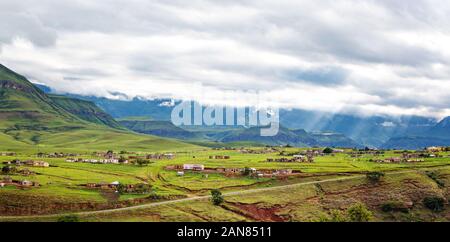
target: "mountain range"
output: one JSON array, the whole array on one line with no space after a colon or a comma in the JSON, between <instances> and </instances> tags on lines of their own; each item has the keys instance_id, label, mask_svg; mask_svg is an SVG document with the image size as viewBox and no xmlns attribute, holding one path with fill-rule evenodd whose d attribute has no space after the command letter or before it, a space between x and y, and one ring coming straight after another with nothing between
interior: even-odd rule
<instances>
[{"instance_id":1,"label":"mountain range","mask_svg":"<svg viewBox=\"0 0 450 242\"><path fill-rule=\"evenodd\" d=\"M344 114L336 114L314 111L310 111L295 109L290 110L282 109L280 112L280 123L285 127L291 130L303 129L312 133L331 133L344 135L360 146L366 146L374 148L400 149L404 148L421 149L424 147L437 144L442 145L450 145L450 137L449 116L439 122L436 118L416 116L363 116ZM108 113L117 118L121 118L131 116L146 116L151 117L157 120L169 121L172 107L164 104L173 103L171 99L163 99L147 100L140 98L134 98L128 101L110 100L105 98L76 96L75 97L91 101L95 103Z\"/></svg>"},{"instance_id":2,"label":"mountain range","mask_svg":"<svg viewBox=\"0 0 450 242\"><path fill-rule=\"evenodd\" d=\"M290 110L280 109L280 120L281 126L279 134L273 137L260 137L259 128L227 127L177 127L169 122L173 105L177 103L170 99L162 99L148 100L137 97L124 100L114 100L98 97L69 94L57 94L49 87L37 84L33 85L24 77L0 65L0 85L2 89L0 93L0 125L11 127L25 127L30 130L37 127L48 129L52 129L56 127L67 129L71 127L75 129L81 126L96 124L115 130L123 131L127 129L140 133L158 136L193 141L204 140L218 142L255 142L267 145L323 146L344 147L367 147L393 149L420 149L427 146L438 145L450 145L450 116L438 122L435 118L415 116L363 116L344 114L336 114L294 109ZM151 120L127 120L127 117L151 117ZM122 97L127 95L116 93Z\"/></svg>"}]
</instances>

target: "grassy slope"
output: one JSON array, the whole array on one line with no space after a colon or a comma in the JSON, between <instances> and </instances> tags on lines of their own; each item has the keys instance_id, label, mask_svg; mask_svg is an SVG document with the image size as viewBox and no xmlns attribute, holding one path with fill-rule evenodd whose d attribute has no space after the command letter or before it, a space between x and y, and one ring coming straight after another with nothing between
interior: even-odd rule
<instances>
[{"instance_id":1,"label":"grassy slope","mask_svg":"<svg viewBox=\"0 0 450 242\"><path fill-rule=\"evenodd\" d=\"M0 144L0 150L52 150L56 148L62 150L94 150L105 149L136 150L155 151L185 148L186 149L195 149L196 145L186 144L178 141L151 136L141 135L127 131L120 130L107 127L105 123L115 128L118 124L90 103L61 97L50 97L37 88L25 78L0 65L0 80L2 85L0 91ZM89 109L89 113L83 113L83 109ZM94 113L99 116L91 115Z\"/></svg>"},{"instance_id":2,"label":"grassy slope","mask_svg":"<svg viewBox=\"0 0 450 242\"><path fill-rule=\"evenodd\" d=\"M289 221L319 221L330 217L331 210L338 210L343 211L352 205L358 202L364 203L374 215L372 221L449 221L448 207L445 211L439 213L433 212L424 207L422 203L423 199L428 196L437 196L449 198L448 189L450 182L450 168L439 171L440 177L447 185L443 188L438 187L436 183L430 179L422 172L415 172L386 176L380 184L371 184L364 178L343 181L323 183L319 185L314 184L269 191L226 197L226 203L221 206L214 206L207 200L194 201L134 210L92 215L81 215L81 221L220 221L273 221L274 217ZM412 208L405 212L383 212L381 208L384 203L393 202L401 203L408 202L412 203ZM35 219L13 219L13 221L53 221L57 218L37 218Z\"/></svg>"},{"instance_id":3,"label":"grassy slope","mask_svg":"<svg viewBox=\"0 0 450 242\"><path fill-rule=\"evenodd\" d=\"M123 127L109 115L99 108L93 103L88 101L81 100L57 95L48 95L57 105L61 107L68 112L86 121L97 124L104 125L114 128L120 129Z\"/></svg>"},{"instance_id":4,"label":"grassy slope","mask_svg":"<svg viewBox=\"0 0 450 242\"><path fill-rule=\"evenodd\" d=\"M163 137L166 137L182 139L200 139L201 135L191 132L185 130L174 125L169 121L138 121L134 120L128 121L129 120L118 121L120 124L129 129L139 133L155 135Z\"/></svg>"}]
</instances>

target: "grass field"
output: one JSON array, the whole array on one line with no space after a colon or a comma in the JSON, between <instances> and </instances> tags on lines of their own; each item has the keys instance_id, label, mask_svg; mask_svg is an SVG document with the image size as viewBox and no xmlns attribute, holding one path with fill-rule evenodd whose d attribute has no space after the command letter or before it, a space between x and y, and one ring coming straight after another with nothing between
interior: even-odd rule
<instances>
[{"instance_id":1,"label":"grass field","mask_svg":"<svg viewBox=\"0 0 450 242\"><path fill-rule=\"evenodd\" d=\"M359 175L372 171L394 172L417 170L409 173L394 175L387 175L379 185L375 186L368 184L365 178L335 182L321 183L257 193L239 195L226 197L226 202L220 206L214 206L207 200L191 201L143 209L82 217L85 221L319 221L327 218L333 209L344 210L356 201L364 202L374 213L374 220L447 220L446 213L435 214L427 211L420 202L425 196L438 195L448 199L447 187L440 187L423 172L430 170L439 170L439 177L448 187L450 171L450 153L441 152L441 158L426 158L424 162L395 164L375 163L369 160L375 158L370 155L354 158L345 153L332 156L315 157L315 163L286 163L266 162L266 158L279 158L279 152L263 154L244 154L234 150L214 150L181 143L178 147L176 140L169 146L153 142L151 137L144 137L126 141L126 145L141 144L135 146L137 151L144 153L148 150L175 153L176 158L172 160L156 160L145 166L126 164L103 164L69 163L63 158L35 158L36 148L24 148L14 157L0 156L0 162L16 159L24 160L31 159L48 161L51 166L47 168L27 167L37 174L27 177L12 175L15 180L29 180L39 182L40 188L21 189L9 186L0 189L0 215L29 215L79 212L124 207L145 203L207 195L211 189L219 189L225 193L293 184ZM210 173L186 172L184 176L178 176L175 171L166 170L167 165L202 164L209 168L228 167L226 168L289 169L301 171L299 175L281 179L275 178L258 178L243 176L228 177L222 174ZM101 133L86 132L78 134L81 138L90 137L90 143L73 142L70 149L57 148L58 140L64 137L50 135L43 137L47 144L54 142L52 146L38 148L42 150L63 151L69 150L77 153L84 158L92 158L92 151L121 150L121 143L96 142L100 137L104 139ZM110 183L115 181L125 184L147 183L152 186L152 196L141 194L118 195L84 187L88 183ZM414 201L414 214L387 214L380 211L381 204L391 200ZM209 159L213 155L227 155L231 158L227 160ZM392 151L386 151L384 158L400 156ZM299 152L300 148L282 148L288 152ZM126 133L114 137L126 137ZM263 149L257 147L253 150Z\"/></svg>"}]
</instances>

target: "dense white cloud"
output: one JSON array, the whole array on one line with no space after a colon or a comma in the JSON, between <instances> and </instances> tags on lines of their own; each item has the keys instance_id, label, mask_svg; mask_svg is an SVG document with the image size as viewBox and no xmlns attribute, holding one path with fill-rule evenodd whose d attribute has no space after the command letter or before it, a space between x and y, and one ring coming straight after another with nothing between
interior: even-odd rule
<instances>
[{"instance_id":1,"label":"dense white cloud","mask_svg":"<svg viewBox=\"0 0 450 242\"><path fill-rule=\"evenodd\" d=\"M25 0L15 2L0 0L0 62L41 83L45 83L59 91L116 98L124 96L154 98L161 97L192 98L209 103L244 105L270 104L282 107L337 112L355 112L365 114L414 114L441 117L450 115L450 35L448 27L450 20L450 2L442 0L392 1L387 0L309 1L268 0L214 1L194 0L190 1L136 0L75 1Z\"/></svg>"}]
</instances>

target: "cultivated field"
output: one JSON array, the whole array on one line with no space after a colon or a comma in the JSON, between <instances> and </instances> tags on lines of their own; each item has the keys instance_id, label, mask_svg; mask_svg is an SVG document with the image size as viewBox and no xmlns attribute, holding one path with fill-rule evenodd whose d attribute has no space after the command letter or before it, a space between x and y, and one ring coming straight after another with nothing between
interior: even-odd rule
<instances>
[{"instance_id":1,"label":"cultivated field","mask_svg":"<svg viewBox=\"0 0 450 242\"><path fill-rule=\"evenodd\" d=\"M174 147L170 149L156 149L163 153L175 155L173 159L147 159L149 164L96 164L66 161L67 157L55 158L37 157L38 150L28 148L13 155L9 154L0 157L1 167L12 166L2 163L14 160L36 160L48 162L50 167L17 166L18 170L28 169L32 174L24 175L20 173L7 174L12 180L37 182L39 186L29 187L9 185L0 188L0 221L55 221L64 214L76 214L81 221L323 221L332 220L338 212L345 213L346 209L359 202L365 205L373 214L371 221L446 221L450 219L448 209L433 212L424 205L423 200L428 197L440 197L448 201L448 185L450 181L450 152L436 152L431 156L412 162L385 163L376 161L396 157L402 157L403 153L398 151L386 151L382 154L364 153L355 156L352 150L331 154L322 154L314 157L314 162L267 162L267 159L292 158L291 154L306 152L307 149L293 148L282 148L270 149L262 147L239 149L210 149L192 145L188 147ZM116 155L130 160L153 153L145 149L119 153L120 147L108 144L96 147L95 151L103 153L112 148ZM150 189L143 192L116 192L117 187L99 188L90 187L86 184L110 185L115 182L128 185L143 184L149 185ZM95 149L83 149L81 144L74 142L70 151L77 154L73 157L86 160L103 159L92 153ZM218 206L213 205L207 197L212 189L219 189L225 196L225 202ZM366 178L366 172L382 172L386 175L374 183ZM182 169L185 164L203 165L205 170L194 171ZM258 171L264 171L267 175L243 174L249 168ZM45 148L38 148L49 152L67 152L54 147L50 150ZM57 137L46 136L52 140L57 144ZM212 156L227 157L226 159L218 159ZM102 213L92 212L108 209ZM228 170L240 170L233 173ZM0 182L5 175L0 175Z\"/></svg>"}]
</instances>

